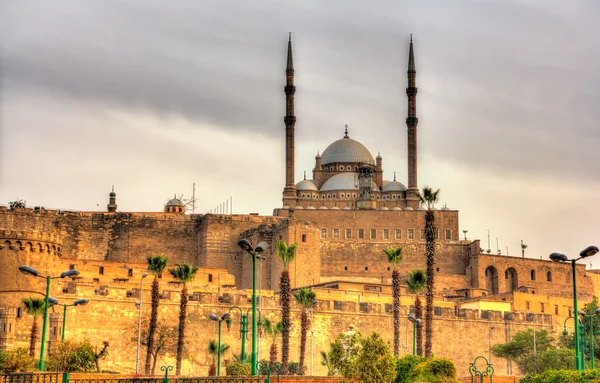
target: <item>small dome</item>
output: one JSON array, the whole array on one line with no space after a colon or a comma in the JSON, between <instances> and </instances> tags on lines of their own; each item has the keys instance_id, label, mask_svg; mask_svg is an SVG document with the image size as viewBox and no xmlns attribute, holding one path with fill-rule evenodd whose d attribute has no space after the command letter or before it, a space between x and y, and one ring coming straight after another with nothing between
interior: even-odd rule
<instances>
[{"instance_id":1,"label":"small dome","mask_svg":"<svg viewBox=\"0 0 600 383\"><path fill-rule=\"evenodd\" d=\"M319 207L319 210L328 210L327 207L323 206Z\"/></svg>"},{"instance_id":2,"label":"small dome","mask_svg":"<svg viewBox=\"0 0 600 383\"><path fill-rule=\"evenodd\" d=\"M304 208L303 207L298 205L299 206L295 206L294 209L297 210L303 210Z\"/></svg>"},{"instance_id":3,"label":"small dome","mask_svg":"<svg viewBox=\"0 0 600 383\"><path fill-rule=\"evenodd\" d=\"M385 189L385 187L388 186L386 185L392 181L387 180L383 180L382 183L382 188Z\"/></svg>"},{"instance_id":4,"label":"small dome","mask_svg":"<svg viewBox=\"0 0 600 383\"><path fill-rule=\"evenodd\" d=\"M296 184L296 190L301 191L318 191L318 189L312 180L306 180L306 179L301 181Z\"/></svg>"},{"instance_id":5,"label":"small dome","mask_svg":"<svg viewBox=\"0 0 600 383\"><path fill-rule=\"evenodd\" d=\"M408 206L403 210L408 211L413 211L414 209L409 206Z\"/></svg>"},{"instance_id":6,"label":"small dome","mask_svg":"<svg viewBox=\"0 0 600 383\"><path fill-rule=\"evenodd\" d=\"M322 164L325 165L333 163L365 163L374 164L374 160L371 154L366 147L357 141L349 138L343 138L334 142L327 147L323 153L322 158Z\"/></svg>"},{"instance_id":7,"label":"small dome","mask_svg":"<svg viewBox=\"0 0 600 383\"><path fill-rule=\"evenodd\" d=\"M167 202L166 206L184 206L184 205L181 200L177 199L178 198L173 198Z\"/></svg>"},{"instance_id":8,"label":"small dome","mask_svg":"<svg viewBox=\"0 0 600 383\"><path fill-rule=\"evenodd\" d=\"M308 210L315 210L315 207L311 206L309 206L305 209Z\"/></svg>"},{"instance_id":9,"label":"small dome","mask_svg":"<svg viewBox=\"0 0 600 383\"><path fill-rule=\"evenodd\" d=\"M341 209L337 206L335 206L330 209L332 210L339 210Z\"/></svg>"},{"instance_id":10,"label":"small dome","mask_svg":"<svg viewBox=\"0 0 600 383\"><path fill-rule=\"evenodd\" d=\"M379 210L389 210L389 208L385 207L383 207Z\"/></svg>"},{"instance_id":11,"label":"small dome","mask_svg":"<svg viewBox=\"0 0 600 383\"><path fill-rule=\"evenodd\" d=\"M358 178L356 173L352 172L346 172L342 173L339 173L328 179L323 185L320 190L322 192L328 191L345 190L358 190ZM379 189L373 180L372 182L372 187L374 191L379 191Z\"/></svg>"},{"instance_id":12,"label":"small dome","mask_svg":"<svg viewBox=\"0 0 600 383\"><path fill-rule=\"evenodd\" d=\"M399 211L403 210L399 207L397 206L392 209L394 211Z\"/></svg>"},{"instance_id":13,"label":"small dome","mask_svg":"<svg viewBox=\"0 0 600 383\"><path fill-rule=\"evenodd\" d=\"M402 191L406 191L406 187L401 183L397 181L388 181L385 185L383 189L383 192Z\"/></svg>"},{"instance_id":14,"label":"small dome","mask_svg":"<svg viewBox=\"0 0 600 383\"><path fill-rule=\"evenodd\" d=\"M344 210L353 210L352 207L348 206L347 206L342 209Z\"/></svg>"}]
</instances>

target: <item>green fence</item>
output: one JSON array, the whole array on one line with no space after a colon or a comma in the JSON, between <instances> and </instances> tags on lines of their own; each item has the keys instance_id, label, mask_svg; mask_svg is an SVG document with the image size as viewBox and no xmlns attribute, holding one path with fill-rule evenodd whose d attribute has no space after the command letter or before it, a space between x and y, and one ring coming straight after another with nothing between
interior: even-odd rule
<instances>
[{"instance_id":1,"label":"green fence","mask_svg":"<svg viewBox=\"0 0 600 383\"><path fill-rule=\"evenodd\" d=\"M0 383L269 383L269 377L265 376L260 377L198 377L182 378L178 377L170 378L167 376L163 378L147 378L141 377L117 378L118 375L113 378L81 378L75 379L71 378L69 373L16 373L12 374L0 375Z\"/></svg>"},{"instance_id":2,"label":"green fence","mask_svg":"<svg viewBox=\"0 0 600 383\"><path fill-rule=\"evenodd\" d=\"M0 383L62 383L62 374L56 373L14 373L12 374L0 375Z\"/></svg>"}]
</instances>

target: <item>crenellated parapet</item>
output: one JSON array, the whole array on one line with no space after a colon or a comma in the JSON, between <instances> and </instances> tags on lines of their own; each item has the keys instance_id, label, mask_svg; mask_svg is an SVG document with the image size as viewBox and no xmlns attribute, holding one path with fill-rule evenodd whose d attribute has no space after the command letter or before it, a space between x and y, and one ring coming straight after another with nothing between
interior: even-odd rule
<instances>
[{"instance_id":1,"label":"crenellated parapet","mask_svg":"<svg viewBox=\"0 0 600 383\"><path fill-rule=\"evenodd\" d=\"M62 248L63 238L61 235L57 234L33 231L20 231L4 230L0 232L0 251L6 247L11 250L26 250L31 252L46 253L53 255L62 256Z\"/></svg>"}]
</instances>

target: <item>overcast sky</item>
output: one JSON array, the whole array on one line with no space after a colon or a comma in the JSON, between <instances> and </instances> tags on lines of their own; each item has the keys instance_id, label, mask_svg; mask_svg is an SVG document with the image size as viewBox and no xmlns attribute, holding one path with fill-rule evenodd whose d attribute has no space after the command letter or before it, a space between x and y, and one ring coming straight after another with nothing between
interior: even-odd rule
<instances>
[{"instance_id":1,"label":"overcast sky","mask_svg":"<svg viewBox=\"0 0 600 383\"><path fill-rule=\"evenodd\" d=\"M284 179L284 109L285 57L288 31L292 31L296 77L296 180L314 167L314 156L343 135L344 123L349 125L350 137L362 142L375 157L381 151L386 180L396 174L406 184L406 76L409 34L414 34L418 89L419 184L441 188L441 203L461 211L460 226L487 248L487 229L491 230L491 251L496 252L496 238L503 254L519 255L521 238L528 245L527 256L545 258L553 250L573 255L590 244L600 244L600 28L596 22L600 11L599 1L365 1L127 1L89 0L33 1L4 1L0 7L0 204L24 198L28 205L77 210L105 210L111 185L115 185L120 211L159 211L173 193L190 195L195 181L199 212L205 212L232 196L235 213L268 213L280 206Z\"/></svg>"}]
</instances>

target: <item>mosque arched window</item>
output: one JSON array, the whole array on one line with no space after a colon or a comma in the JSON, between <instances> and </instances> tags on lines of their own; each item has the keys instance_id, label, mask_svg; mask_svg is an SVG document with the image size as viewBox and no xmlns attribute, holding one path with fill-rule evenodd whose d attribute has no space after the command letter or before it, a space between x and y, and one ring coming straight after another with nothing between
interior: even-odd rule
<instances>
[{"instance_id":1,"label":"mosque arched window","mask_svg":"<svg viewBox=\"0 0 600 383\"><path fill-rule=\"evenodd\" d=\"M351 171L351 166L347 166L347 171Z\"/></svg>"}]
</instances>

